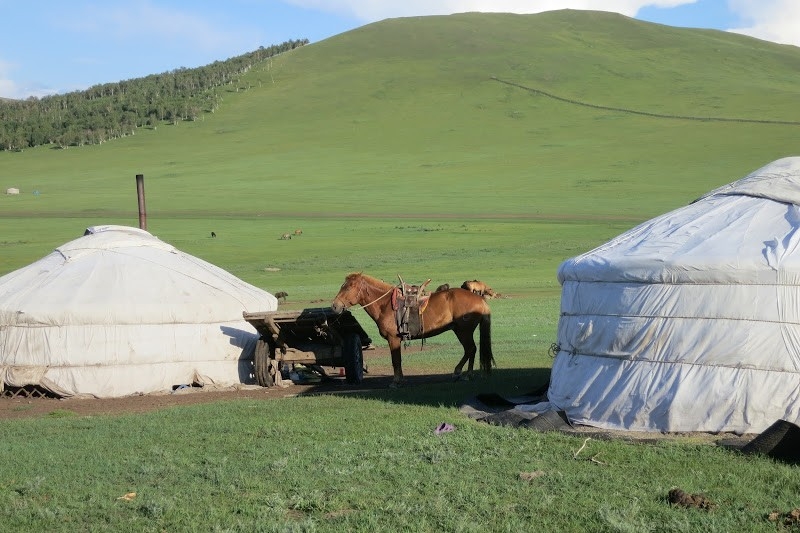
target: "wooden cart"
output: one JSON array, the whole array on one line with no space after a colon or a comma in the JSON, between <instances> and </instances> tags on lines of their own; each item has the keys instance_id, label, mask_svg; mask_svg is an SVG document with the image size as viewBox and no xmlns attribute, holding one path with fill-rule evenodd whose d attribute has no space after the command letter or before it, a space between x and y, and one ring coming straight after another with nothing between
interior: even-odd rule
<instances>
[{"instance_id":1,"label":"wooden cart","mask_svg":"<svg viewBox=\"0 0 800 533\"><path fill-rule=\"evenodd\" d=\"M259 385L269 387L274 384L276 373L285 364L297 363L314 367L328 366L344 368L346 382L356 384L363 380L363 349L369 347L373 342L349 310L337 315L329 308L308 308L298 311L245 312L242 317L257 330L260 336L255 349L254 360L255 377Z\"/></svg>"}]
</instances>

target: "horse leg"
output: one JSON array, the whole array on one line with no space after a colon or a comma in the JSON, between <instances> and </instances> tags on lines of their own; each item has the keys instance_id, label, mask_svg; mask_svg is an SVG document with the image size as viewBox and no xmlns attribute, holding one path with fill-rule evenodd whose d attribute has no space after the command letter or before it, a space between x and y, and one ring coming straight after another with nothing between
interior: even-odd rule
<instances>
[{"instance_id":1,"label":"horse leg","mask_svg":"<svg viewBox=\"0 0 800 533\"><path fill-rule=\"evenodd\" d=\"M477 349L473 336L474 330L455 329L454 331L464 349L464 355L456 366L453 374L454 380L461 379L461 372L464 366L468 361L467 373L464 379L470 379L472 376L475 357Z\"/></svg>"},{"instance_id":2,"label":"horse leg","mask_svg":"<svg viewBox=\"0 0 800 533\"><path fill-rule=\"evenodd\" d=\"M388 339L394 375L394 377L390 387L395 388L400 387L404 380L401 364L401 340L397 336L393 336Z\"/></svg>"},{"instance_id":3,"label":"horse leg","mask_svg":"<svg viewBox=\"0 0 800 533\"><path fill-rule=\"evenodd\" d=\"M468 362L469 357L465 354L456 366L453 373L453 380L456 381L463 379L465 380L469 380L471 376L471 372L468 372L468 374L462 377L461 372L464 365Z\"/></svg>"}]
</instances>

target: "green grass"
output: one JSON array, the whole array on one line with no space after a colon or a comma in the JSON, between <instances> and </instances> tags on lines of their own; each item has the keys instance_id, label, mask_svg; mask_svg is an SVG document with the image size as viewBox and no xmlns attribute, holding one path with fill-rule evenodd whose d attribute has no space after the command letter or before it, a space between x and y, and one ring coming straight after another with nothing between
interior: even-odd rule
<instances>
[{"instance_id":1,"label":"green grass","mask_svg":"<svg viewBox=\"0 0 800 533\"><path fill-rule=\"evenodd\" d=\"M311 530L316 531L490 531L774 531L776 526L765 519L769 511L796 507L797 483L792 469L765 459L745 458L721 448L687 443L633 444L496 427L463 418L449 407L409 402L384 392L381 399L329 397L299 398L268 402L246 400L164 410L152 414L114 417L19 420L3 441L4 470L0 478L0 506L6 521L20 530L233 531ZM670 507L665 498L672 487L705 494L718 506L711 512ZM441 422L455 424L456 431L436 436L432 430ZM541 472L533 481L521 481L519 473ZM137 495L130 501L119 499L132 491Z\"/></svg>"},{"instance_id":2,"label":"green grass","mask_svg":"<svg viewBox=\"0 0 800 533\"><path fill-rule=\"evenodd\" d=\"M527 296L544 289L555 295L559 291L555 271L560 262L605 241L628 228L630 224L573 222L549 223L526 220L485 219L469 220L390 218L371 219L349 218L286 219L260 218L197 219L148 219L148 229L158 237L184 251L218 265L253 284L274 292L283 290L290 293L289 304L327 297L333 298L348 272L360 270L393 282L399 273L408 281L432 278L434 286L445 282L459 285L466 279L484 279L506 296ZM42 257L60 244L79 237L87 226L109 221L83 218L0 219L8 234L16 236L4 243L6 252L0 258L0 269L12 270ZM284 241L279 239L281 234L297 227L303 228L303 235ZM217 239L209 237L212 230L218 234ZM111 219L117 223L130 221Z\"/></svg>"},{"instance_id":3,"label":"green grass","mask_svg":"<svg viewBox=\"0 0 800 533\"><path fill-rule=\"evenodd\" d=\"M8 421L0 425L0 512L17 530L436 531L775 531L766 513L797 508L795 467L687 441L648 445L592 440L576 459L582 438L497 427L466 420L454 407L479 390L519 395L546 381L559 312L558 265L645 220L678 207L773 160L797 153L798 126L660 119L569 104L495 81L492 76L576 101L661 114L797 121L800 50L721 32L669 28L602 13L563 11L532 16L468 15L391 20L364 27L273 59L226 93L218 111L198 121L138 130L135 136L91 147L0 153L0 187L20 187L21 196L0 196L0 275L29 264L95 224L137 224L135 174L145 174L149 230L162 239L271 292L289 292L288 308L327 305L350 270L385 278L455 284L481 278L506 297L492 301L494 349L498 367L493 376L464 383L442 382L356 396L230 402L115 417L74 417L67 404L42 419ZM405 350L404 368L446 376L458 360L458 342L450 333ZM673 486L709 495L719 506L711 513L669 507L665 495ZM457 431L436 437L431 430L443 420L457 425ZM377 338L373 323L356 309L358 320ZM278 236L302 227L304 235L282 242ZM544 472L530 483L519 480L519 472ZM130 491L138 494L131 502L117 499Z\"/></svg>"}]
</instances>

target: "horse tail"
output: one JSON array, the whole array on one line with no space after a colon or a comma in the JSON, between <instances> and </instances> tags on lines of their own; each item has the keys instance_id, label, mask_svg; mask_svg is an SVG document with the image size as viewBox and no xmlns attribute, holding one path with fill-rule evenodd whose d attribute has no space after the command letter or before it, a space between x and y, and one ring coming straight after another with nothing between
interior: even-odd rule
<instances>
[{"instance_id":1,"label":"horse tail","mask_svg":"<svg viewBox=\"0 0 800 533\"><path fill-rule=\"evenodd\" d=\"M492 366L496 365L493 355L491 345L491 314L487 312L488 313L483 314L480 323L480 346L479 350L480 366L481 370L488 374L491 373Z\"/></svg>"}]
</instances>

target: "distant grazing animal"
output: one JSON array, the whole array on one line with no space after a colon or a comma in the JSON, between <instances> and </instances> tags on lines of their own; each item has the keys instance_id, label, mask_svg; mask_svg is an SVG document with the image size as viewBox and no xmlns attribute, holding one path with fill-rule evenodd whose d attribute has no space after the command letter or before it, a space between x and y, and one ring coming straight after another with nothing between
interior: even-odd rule
<instances>
[{"instance_id":1,"label":"distant grazing animal","mask_svg":"<svg viewBox=\"0 0 800 533\"><path fill-rule=\"evenodd\" d=\"M450 289L450 284L449 286L448 282L437 287L435 292L444 291Z\"/></svg>"},{"instance_id":2,"label":"distant grazing animal","mask_svg":"<svg viewBox=\"0 0 800 533\"><path fill-rule=\"evenodd\" d=\"M288 296L288 293L283 291L279 291L274 294L275 297L280 300L281 298L285 303Z\"/></svg>"},{"instance_id":3,"label":"distant grazing animal","mask_svg":"<svg viewBox=\"0 0 800 533\"><path fill-rule=\"evenodd\" d=\"M302 235L303 232L302 229L297 229L294 231L294 235Z\"/></svg>"},{"instance_id":4,"label":"distant grazing animal","mask_svg":"<svg viewBox=\"0 0 800 533\"><path fill-rule=\"evenodd\" d=\"M215 232L213 230L211 233L211 237L214 238L218 237L217 236Z\"/></svg>"},{"instance_id":5,"label":"distant grazing animal","mask_svg":"<svg viewBox=\"0 0 800 533\"><path fill-rule=\"evenodd\" d=\"M457 289L431 293L426 307L422 315L425 329L421 336L414 338L428 338L450 330L454 331L464 350L464 355L455 368L453 374L455 378L460 378L462 367L468 362L467 376L472 374L477 347L473 337L475 329L480 327L480 369L490 374L494 360L491 347L491 314L489 306L484 299L468 291ZM348 275L331 305L331 310L340 315L346 308L358 304L375 321L380 335L388 341L394 374L393 387L400 386L404 380L401 365L401 354L402 340L398 333L395 310L392 305L394 293L398 287L357 271Z\"/></svg>"},{"instance_id":6,"label":"distant grazing animal","mask_svg":"<svg viewBox=\"0 0 800 533\"><path fill-rule=\"evenodd\" d=\"M279 240L290 240L292 237L293 236L289 233L285 233L283 234L282 234Z\"/></svg>"},{"instance_id":7,"label":"distant grazing animal","mask_svg":"<svg viewBox=\"0 0 800 533\"><path fill-rule=\"evenodd\" d=\"M472 280L470 281L466 281L462 284L461 288L468 290L483 297L488 298L492 298L496 296L496 293L487 285L483 282L478 280Z\"/></svg>"}]
</instances>

